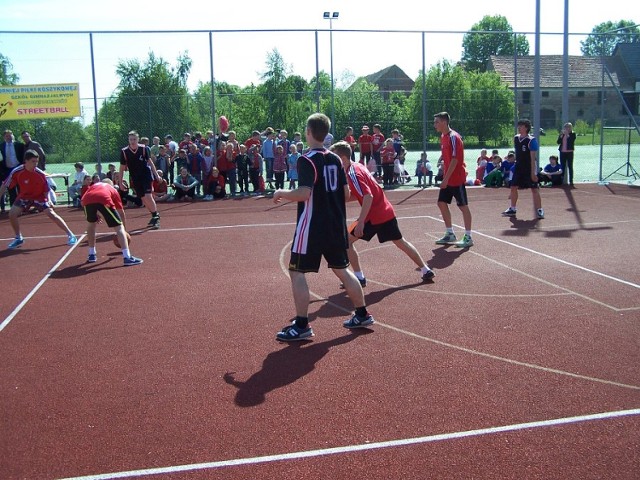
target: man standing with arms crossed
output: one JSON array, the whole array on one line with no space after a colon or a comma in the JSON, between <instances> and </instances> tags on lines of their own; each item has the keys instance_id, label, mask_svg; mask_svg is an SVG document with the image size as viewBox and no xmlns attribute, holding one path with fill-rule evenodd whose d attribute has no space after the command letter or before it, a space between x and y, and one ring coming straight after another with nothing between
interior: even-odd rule
<instances>
[{"instance_id":1,"label":"man standing with arms crossed","mask_svg":"<svg viewBox=\"0 0 640 480\"><path fill-rule=\"evenodd\" d=\"M439 193L438 204L446 229L446 234L435 242L440 245L453 245L458 248L467 248L473 245L471 230L472 217L469 209L465 185L466 181L466 173L464 159L464 146L460 134L450 128L450 115L445 111L434 115L434 127L441 135L441 151L444 164L444 174ZM462 213L465 231L463 238L458 242L453 229L452 220L449 205L454 197Z\"/></svg>"}]
</instances>

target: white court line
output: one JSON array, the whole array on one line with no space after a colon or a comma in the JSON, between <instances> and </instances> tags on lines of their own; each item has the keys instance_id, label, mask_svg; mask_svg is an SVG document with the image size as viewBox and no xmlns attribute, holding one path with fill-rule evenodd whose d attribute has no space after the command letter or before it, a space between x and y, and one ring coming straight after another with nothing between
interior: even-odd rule
<instances>
[{"instance_id":1,"label":"white court line","mask_svg":"<svg viewBox=\"0 0 640 480\"><path fill-rule=\"evenodd\" d=\"M630 409L592 414L523 423L455 432L445 433L426 436L385 441L287 453L209 462L175 466L153 468L109 473L66 478L61 480L103 480L165 474L172 474L189 471L218 469L227 467L253 465L263 463L277 462L351 453L424 444L429 443L455 440L465 438L492 435L503 433L544 428L603 420L640 415L640 409Z\"/></svg>"},{"instance_id":2,"label":"white court line","mask_svg":"<svg viewBox=\"0 0 640 480\"><path fill-rule=\"evenodd\" d=\"M411 337L443 347L482 357L518 366L545 372L587 381L635 390L640 390L640 386L626 384L609 380L577 374L570 372L551 368L536 364L529 363L503 357L457 345L417 334L376 320L376 325L380 326ZM318 300L322 300L347 314L352 314L353 310L337 304L319 295L314 292L310 291L309 294ZM285 263L285 256L291 243L290 241L283 248L280 253L279 259L280 267L284 274L288 276L288 269Z\"/></svg>"},{"instance_id":3,"label":"white court line","mask_svg":"<svg viewBox=\"0 0 640 480\"><path fill-rule=\"evenodd\" d=\"M485 237L508 245L543 257L556 262L608 279L635 288L640 289L640 285L594 270L582 266L541 252L533 249L486 234L473 230L473 234ZM443 223L443 220L429 215L421 217L434 220ZM420 218L418 217L401 217L404 218ZM458 228L464 228L459 225L454 225Z\"/></svg>"},{"instance_id":4,"label":"white court line","mask_svg":"<svg viewBox=\"0 0 640 480\"><path fill-rule=\"evenodd\" d=\"M38 283L4 320L0 325L0 332L9 324L35 294L49 278L54 271L58 268L81 242L85 238L86 234L82 234L78 239L78 240L61 258L45 275Z\"/></svg>"}]
</instances>

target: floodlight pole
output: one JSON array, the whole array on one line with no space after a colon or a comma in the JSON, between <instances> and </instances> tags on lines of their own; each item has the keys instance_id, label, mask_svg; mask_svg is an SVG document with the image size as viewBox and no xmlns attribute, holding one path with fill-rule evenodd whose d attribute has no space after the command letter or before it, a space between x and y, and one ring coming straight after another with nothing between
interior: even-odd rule
<instances>
[{"instance_id":1,"label":"floodlight pole","mask_svg":"<svg viewBox=\"0 0 640 480\"><path fill-rule=\"evenodd\" d=\"M323 17L324 19L328 19L330 23L330 66L331 88L331 132L335 137L335 106L334 83L333 53L332 21L339 18L339 12L333 11L335 12L324 12Z\"/></svg>"}]
</instances>

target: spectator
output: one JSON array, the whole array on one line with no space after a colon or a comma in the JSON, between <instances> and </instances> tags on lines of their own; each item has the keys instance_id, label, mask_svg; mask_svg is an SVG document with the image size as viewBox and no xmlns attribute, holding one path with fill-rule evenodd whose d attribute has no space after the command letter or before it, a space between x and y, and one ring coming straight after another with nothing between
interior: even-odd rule
<instances>
[{"instance_id":1,"label":"spectator","mask_svg":"<svg viewBox=\"0 0 640 480\"><path fill-rule=\"evenodd\" d=\"M204 160L203 156L200 152L196 143L191 143L189 146L188 160L189 168L189 173L196 179L198 183L196 187L195 195L200 196L201 192L202 172Z\"/></svg>"},{"instance_id":2,"label":"spectator","mask_svg":"<svg viewBox=\"0 0 640 480\"><path fill-rule=\"evenodd\" d=\"M573 131L573 127L571 123L567 122L564 126L557 140L559 147L561 170L568 174L568 181L571 187L574 187L573 163L576 135Z\"/></svg>"},{"instance_id":3,"label":"spectator","mask_svg":"<svg viewBox=\"0 0 640 480\"><path fill-rule=\"evenodd\" d=\"M360 151L360 163L362 163L367 166L369 161L372 157L372 145L373 137L369 133L369 128L366 124L362 128L362 133L358 140L358 147Z\"/></svg>"},{"instance_id":4,"label":"spectator","mask_svg":"<svg viewBox=\"0 0 640 480\"><path fill-rule=\"evenodd\" d=\"M263 159L259 152L260 152L260 146L253 144L249 150L250 164L249 174L250 176L250 180L253 186L253 192L256 196L260 191L260 179L262 178L263 170Z\"/></svg>"},{"instance_id":5,"label":"spectator","mask_svg":"<svg viewBox=\"0 0 640 480\"><path fill-rule=\"evenodd\" d=\"M292 190L296 188L296 183L298 179L297 166L298 159L300 158L300 155L295 144L291 144L290 149L290 153L287 160L288 164L288 171L289 189Z\"/></svg>"},{"instance_id":6,"label":"spectator","mask_svg":"<svg viewBox=\"0 0 640 480\"><path fill-rule=\"evenodd\" d=\"M561 166L558 162L558 157L555 155L551 155L549 158L549 163L540 171L538 175L540 183L551 184L550 186L561 186L563 183L563 171Z\"/></svg>"},{"instance_id":7,"label":"spectator","mask_svg":"<svg viewBox=\"0 0 640 480\"><path fill-rule=\"evenodd\" d=\"M381 125L377 124L373 124L372 147L372 156L376 163L377 170L377 176L382 176L383 172L381 152L382 149L385 145L385 138L381 131Z\"/></svg>"},{"instance_id":8,"label":"spectator","mask_svg":"<svg viewBox=\"0 0 640 480\"><path fill-rule=\"evenodd\" d=\"M176 190L175 193L175 200L180 201L193 201L195 198L195 193L198 182L192 175L190 175L186 167L182 167L179 176L177 176L173 184Z\"/></svg>"},{"instance_id":9,"label":"spectator","mask_svg":"<svg viewBox=\"0 0 640 480\"><path fill-rule=\"evenodd\" d=\"M284 184L285 174L287 170L287 152L285 152L282 145L277 145L276 148L273 166L273 170L275 178L275 189L284 189Z\"/></svg>"},{"instance_id":10,"label":"spectator","mask_svg":"<svg viewBox=\"0 0 640 480\"><path fill-rule=\"evenodd\" d=\"M29 132L25 130L21 134L22 139L24 144L24 150L34 150L39 155L38 168L43 171L47 170L46 169L46 156L41 146L38 142L32 140Z\"/></svg>"},{"instance_id":11,"label":"spectator","mask_svg":"<svg viewBox=\"0 0 640 480\"><path fill-rule=\"evenodd\" d=\"M394 162L396 155L395 151L393 147L392 139L387 139L384 144L384 147L380 149L378 153L380 155L383 174L383 182L385 189L391 186L393 182L394 170Z\"/></svg>"},{"instance_id":12,"label":"spectator","mask_svg":"<svg viewBox=\"0 0 640 480\"><path fill-rule=\"evenodd\" d=\"M349 144L352 150L352 156L351 160L355 161L355 151L357 144L356 140L355 140L353 127L349 126L348 126L345 131L345 136L343 140Z\"/></svg>"},{"instance_id":13,"label":"spectator","mask_svg":"<svg viewBox=\"0 0 640 480\"><path fill-rule=\"evenodd\" d=\"M437 163L437 172L434 181L435 186L439 186L439 182L442 182L444 175L444 161L442 157L441 155Z\"/></svg>"},{"instance_id":14,"label":"spectator","mask_svg":"<svg viewBox=\"0 0 640 480\"><path fill-rule=\"evenodd\" d=\"M216 199L221 199L226 197L225 189L225 184L224 177L220 173L217 167L214 167L208 180L207 185L207 189L205 192L205 200L210 201Z\"/></svg>"},{"instance_id":15,"label":"spectator","mask_svg":"<svg viewBox=\"0 0 640 480\"><path fill-rule=\"evenodd\" d=\"M247 153L247 149L244 144L240 144L239 147L240 150L238 154L235 159L240 194L245 195L249 195L249 170L251 161Z\"/></svg>"},{"instance_id":16,"label":"spectator","mask_svg":"<svg viewBox=\"0 0 640 480\"><path fill-rule=\"evenodd\" d=\"M168 184L164 176L164 172L161 170L157 170L158 178L153 181L153 192L152 194L156 202L166 202L170 200L171 196L168 192Z\"/></svg>"},{"instance_id":17,"label":"spectator","mask_svg":"<svg viewBox=\"0 0 640 480\"><path fill-rule=\"evenodd\" d=\"M502 160L499 155L495 154L487 165L487 170L488 172L483 179L485 187L502 187L504 180L503 171L501 170Z\"/></svg>"},{"instance_id":18,"label":"spectator","mask_svg":"<svg viewBox=\"0 0 640 480\"><path fill-rule=\"evenodd\" d=\"M76 162L74 165L75 171L74 178L73 182L69 185L69 197L75 206L79 206L79 202L80 194L85 176L89 176L89 174L84 167L84 164L81 162Z\"/></svg>"}]
</instances>

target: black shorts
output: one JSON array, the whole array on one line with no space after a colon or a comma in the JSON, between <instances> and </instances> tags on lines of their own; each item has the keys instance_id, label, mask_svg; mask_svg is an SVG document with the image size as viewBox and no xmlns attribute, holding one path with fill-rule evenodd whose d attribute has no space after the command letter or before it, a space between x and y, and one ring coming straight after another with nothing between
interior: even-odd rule
<instances>
[{"instance_id":1,"label":"black shorts","mask_svg":"<svg viewBox=\"0 0 640 480\"><path fill-rule=\"evenodd\" d=\"M363 236L358 238L369 242L373 237L377 235L379 243L383 243L389 241L395 241L403 238L398 225L397 218L394 218L381 224L374 225L369 222L366 222L364 227ZM357 222L355 222L349 227L349 231L352 236Z\"/></svg>"},{"instance_id":2,"label":"black shorts","mask_svg":"<svg viewBox=\"0 0 640 480\"><path fill-rule=\"evenodd\" d=\"M444 189L440 189L438 198L438 202L442 202L450 204L453 198L455 198L458 206L464 206L468 205L468 200L465 185L461 185L459 186L448 186Z\"/></svg>"},{"instance_id":3,"label":"black shorts","mask_svg":"<svg viewBox=\"0 0 640 480\"><path fill-rule=\"evenodd\" d=\"M135 192L136 196L140 198L147 194L151 194L153 191L152 186L153 180L145 176L141 178L130 178L131 186Z\"/></svg>"},{"instance_id":4,"label":"black shorts","mask_svg":"<svg viewBox=\"0 0 640 480\"><path fill-rule=\"evenodd\" d=\"M350 265L346 249L335 249L337 250L328 251L321 253L316 253L300 254L292 252L291 255L288 270L304 273L315 272L316 274L319 270L322 258L323 256L327 261L328 267L334 269L345 269Z\"/></svg>"},{"instance_id":5,"label":"black shorts","mask_svg":"<svg viewBox=\"0 0 640 480\"><path fill-rule=\"evenodd\" d=\"M112 228L122 225L122 221L118 213L115 209L107 207L105 205L99 203L95 203L84 206L85 217L88 223L96 223L98 220L98 211L102 215L107 225Z\"/></svg>"},{"instance_id":6,"label":"black shorts","mask_svg":"<svg viewBox=\"0 0 640 480\"><path fill-rule=\"evenodd\" d=\"M539 188L539 183L531 181L531 175L530 171L520 171L514 170L512 178L510 184L511 187L517 187L518 189L522 189Z\"/></svg>"}]
</instances>

